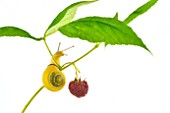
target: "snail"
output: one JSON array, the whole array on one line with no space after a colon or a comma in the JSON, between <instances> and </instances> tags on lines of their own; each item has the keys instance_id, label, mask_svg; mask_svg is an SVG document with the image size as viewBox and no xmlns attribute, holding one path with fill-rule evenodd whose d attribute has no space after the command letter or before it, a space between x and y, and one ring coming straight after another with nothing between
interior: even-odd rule
<instances>
[{"instance_id":1,"label":"snail","mask_svg":"<svg viewBox=\"0 0 170 113\"><path fill-rule=\"evenodd\" d=\"M45 86L48 90L53 91L55 92L60 90L65 86L66 80L66 78L63 72L60 70L59 69L55 64L52 58L51 61L50 65L48 65L43 74L42 79L44 86L44 88ZM62 52L70 48L72 47L70 47L64 50L60 51L59 50L60 45L59 43L58 50L54 55L55 56L53 56L56 62L60 65L60 57L66 55Z\"/></svg>"}]
</instances>

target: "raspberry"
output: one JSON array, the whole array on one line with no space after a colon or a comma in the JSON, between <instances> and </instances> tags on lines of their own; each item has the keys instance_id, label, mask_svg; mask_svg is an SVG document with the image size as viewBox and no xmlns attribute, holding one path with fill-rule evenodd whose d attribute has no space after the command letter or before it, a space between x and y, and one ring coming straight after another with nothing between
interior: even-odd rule
<instances>
[{"instance_id":1,"label":"raspberry","mask_svg":"<svg viewBox=\"0 0 170 113\"><path fill-rule=\"evenodd\" d=\"M87 94L88 90L88 85L86 81L84 79L82 82L80 78L79 80L75 79L75 80L70 82L69 85L69 89L71 93L72 94L77 97L79 98L85 96Z\"/></svg>"}]
</instances>

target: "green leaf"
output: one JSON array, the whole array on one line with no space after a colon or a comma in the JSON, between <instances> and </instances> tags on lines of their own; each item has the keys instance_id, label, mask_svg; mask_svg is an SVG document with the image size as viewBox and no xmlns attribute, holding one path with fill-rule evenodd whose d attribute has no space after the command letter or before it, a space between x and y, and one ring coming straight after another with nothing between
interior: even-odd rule
<instances>
[{"instance_id":1,"label":"green leaf","mask_svg":"<svg viewBox=\"0 0 170 113\"><path fill-rule=\"evenodd\" d=\"M68 24L60 28L59 31L63 34L69 37L75 38L79 38L83 40L87 40L87 41L95 43L98 42L104 42L106 46L108 44L115 45L115 44L122 45L122 44L129 45L134 45L139 46L149 51L150 52L149 50L142 41L131 28L124 23L114 18L95 17L87 17L85 18L79 19Z\"/></svg>"},{"instance_id":2,"label":"green leaf","mask_svg":"<svg viewBox=\"0 0 170 113\"><path fill-rule=\"evenodd\" d=\"M0 27L0 37L6 37L4 36L8 37L7 36L11 37L20 36L18 37L30 38L35 40L38 41L42 40L42 38L37 38L32 36L26 31L16 27L10 26L6 26L4 27Z\"/></svg>"},{"instance_id":3,"label":"green leaf","mask_svg":"<svg viewBox=\"0 0 170 113\"><path fill-rule=\"evenodd\" d=\"M69 23L70 23L70 22L74 17L78 8L83 5L85 5L96 1L97 0L94 0L90 1L83 1L72 4L66 8L61 12L57 15L57 16L52 22L46 31L44 35L45 37L56 32L56 30L57 32L59 28Z\"/></svg>"},{"instance_id":4,"label":"green leaf","mask_svg":"<svg viewBox=\"0 0 170 113\"><path fill-rule=\"evenodd\" d=\"M148 11L158 0L150 0L150 1L146 3L137 9L127 17L124 21L124 23L128 24L129 23L134 19L144 13Z\"/></svg>"}]
</instances>

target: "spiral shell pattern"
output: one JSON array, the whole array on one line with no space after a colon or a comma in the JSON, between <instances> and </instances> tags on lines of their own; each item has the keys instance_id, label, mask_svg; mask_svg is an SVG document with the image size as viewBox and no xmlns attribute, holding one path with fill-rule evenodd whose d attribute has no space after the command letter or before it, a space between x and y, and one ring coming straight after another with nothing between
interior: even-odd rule
<instances>
[{"instance_id":1,"label":"spiral shell pattern","mask_svg":"<svg viewBox=\"0 0 170 113\"><path fill-rule=\"evenodd\" d=\"M51 85L56 86L54 87L58 87L64 83L64 77L62 75L58 74L54 73L56 72L51 72L50 76L49 77L51 78L49 78Z\"/></svg>"},{"instance_id":2,"label":"spiral shell pattern","mask_svg":"<svg viewBox=\"0 0 170 113\"><path fill-rule=\"evenodd\" d=\"M63 75L62 71L59 70L56 65L52 64L53 65L49 65L45 70L43 74L42 81L43 79L43 83L46 88L51 91L57 91L61 90L64 86L66 82L65 78L66 80L64 73Z\"/></svg>"}]
</instances>

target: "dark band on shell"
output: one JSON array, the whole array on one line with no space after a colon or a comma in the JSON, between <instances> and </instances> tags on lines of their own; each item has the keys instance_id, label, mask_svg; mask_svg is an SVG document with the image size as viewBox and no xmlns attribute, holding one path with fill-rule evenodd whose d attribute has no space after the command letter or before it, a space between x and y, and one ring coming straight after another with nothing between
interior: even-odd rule
<instances>
[{"instance_id":1,"label":"dark band on shell","mask_svg":"<svg viewBox=\"0 0 170 113\"><path fill-rule=\"evenodd\" d=\"M49 81L50 79L50 84L55 87L58 87L62 85L63 83L64 85L64 77L61 75L55 72L51 72L49 77L50 77Z\"/></svg>"}]
</instances>

